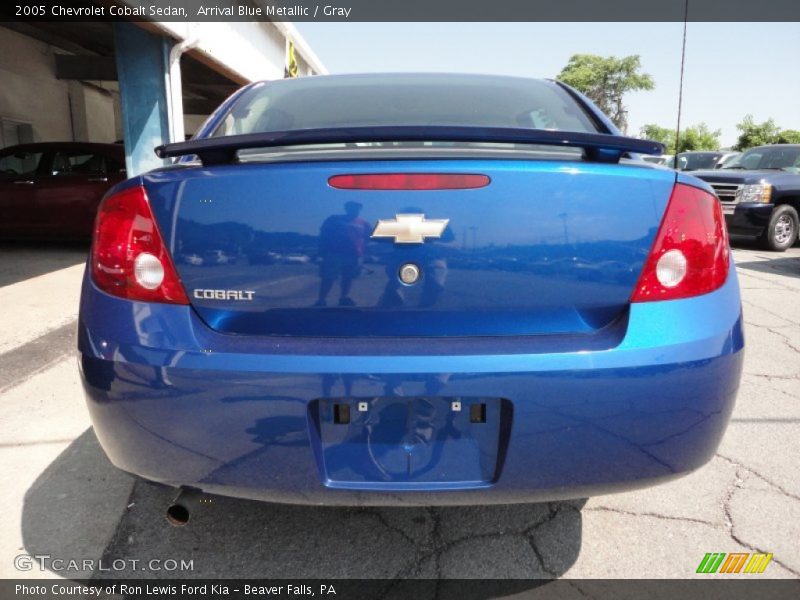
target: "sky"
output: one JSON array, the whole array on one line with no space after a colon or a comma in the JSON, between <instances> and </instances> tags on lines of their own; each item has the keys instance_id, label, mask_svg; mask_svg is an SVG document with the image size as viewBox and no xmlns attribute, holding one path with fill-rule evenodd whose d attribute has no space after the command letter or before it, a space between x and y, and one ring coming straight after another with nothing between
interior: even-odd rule
<instances>
[{"instance_id":1,"label":"sky","mask_svg":"<svg viewBox=\"0 0 800 600\"><path fill-rule=\"evenodd\" d=\"M331 73L384 72L467 72L555 78L572 54L585 53L607 56L641 55L642 70L654 77L655 90L629 93L625 98L629 114L629 135L637 135L644 123L675 127L677 119L683 23L302 23L294 24ZM713 130L721 130L722 147L733 146L738 136L736 125L749 113L759 122L773 117L781 128L800 129L800 23L688 23L682 121L684 127L704 122Z\"/></svg>"}]
</instances>

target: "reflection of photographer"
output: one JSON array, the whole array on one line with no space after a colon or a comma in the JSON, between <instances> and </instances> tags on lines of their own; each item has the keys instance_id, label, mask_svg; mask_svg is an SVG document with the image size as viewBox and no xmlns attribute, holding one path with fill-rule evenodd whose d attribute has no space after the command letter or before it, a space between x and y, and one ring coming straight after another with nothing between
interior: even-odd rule
<instances>
[{"instance_id":1,"label":"reflection of photographer","mask_svg":"<svg viewBox=\"0 0 800 600\"><path fill-rule=\"evenodd\" d=\"M355 304L349 295L353 280L360 275L366 242L370 234L370 225L359 216L363 205L356 202L347 202L344 207L345 215L332 215L325 220L320 230L319 245L319 255L321 259L319 296L315 306L326 306L327 297L337 279L341 279L339 306L354 306Z\"/></svg>"}]
</instances>

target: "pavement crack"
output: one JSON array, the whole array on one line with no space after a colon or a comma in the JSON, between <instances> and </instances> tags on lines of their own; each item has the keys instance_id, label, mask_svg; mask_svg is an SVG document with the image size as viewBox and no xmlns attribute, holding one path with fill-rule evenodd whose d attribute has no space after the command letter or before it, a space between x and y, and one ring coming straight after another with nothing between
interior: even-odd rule
<instances>
[{"instance_id":1,"label":"pavement crack","mask_svg":"<svg viewBox=\"0 0 800 600\"><path fill-rule=\"evenodd\" d=\"M563 508L569 506L568 504L553 502L547 503L548 513L544 518L526 527L522 532L525 536L532 534L537 529L543 525L551 521L557 517Z\"/></svg>"},{"instance_id":2,"label":"pavement crack","mask_svg":"<svg viewBox=\"0 0 800 600\"><path fill-rule=\"evenodd\" d=\"M405 566L399 569L392 578L394 582L406 579L420 570L424 561L431 557L435 560L437 579L441 577L438 561L437 548L434 538L438 520L431 513L436 509L432 507L427 511L433 523L431 534L426 534L422 540L415 539L401 528L390 523L380 509L367 507L361 507L358 513L374 518L386 529L399 535L414 548L413 559ZM395 587L394 583L384 590L380 597L387 596Z\"/></svg>"},{"instance_id":3,"label":"pavement crack","mask_svg":"<svg viewBox=\"0 0 800 600\"><path fill-rule=\"evenodd\" d=\"M525 538L536 558L542 571L554 579L558 578L558 574L547 567L542 553L535 540L535 531L544 524L551 521L557 517L562 507L558 504L548 503L548 515L542 520L528 527L523 533Z\"/></svg>"},{"instance_id":4,"label":"pavement crack","mask_svg":"<svg viewBox=\"0 0 800 600\"><path fill-rule=\"evenodd\" d=\"M549 522L554 520L564 509L573 509L580 513L580 510L566 503L556 502L547 503L548 509L548 514L542 519L530 525L522 531L523 535L529 536L536 532L537 529Z\"/></svg>"},{"instance_id":5,"label":"pavement crack","mask_svg":"<svg viewBox=\"0 0 800 600\"><path fill-rule=\"evenodd\" d=\"M773 382L767 381L766 385L770 390L774 392L785 396L794 400L800 400L800 394L795 394L790 391L792 390L783 389L774 385L769 385Z\"/></svg>"},{"instance_id":6,"label":"pavement crack","mask_svg":"<svg viewBox=\"0 0 800 600\"><path fill-rule=\"evenodd\" d=\"M432 552L431 556L433 561L437 582L435 593L435 597L438 598L441 590L438 582L442 579L441 561L441 554L443 550L440 549L441 533L441 517L437 507L429 507L428 512L432 523L432 527L430 537ZM421 565L423 558L417 563Z\"/></svg>"},{"instance_id":7,"label":"pavement crack","mask_svg":"<svg viewBox=\"0 0 800 600\"><path fill-rule=\"evenodd\" d=\"M792 499L800 501L800 496L786 489L763 475L755 469L717 452L716 456L732 465L738 469L741 469L751 474L777 490L781 494Z\"/></svg>"},{"instance_id":8,"label":"pavement crack","mask_svg":"<svg viewBox=\"0 0 800 600\"><path fill-rule=\"evenodd\" d=\"M441 540L441 520L439 510L435 507L428 507L427 511L433 524L430 534L430 543L426 551L421 551L416 554L414 562L400 570L395 576L396 579L404 579L420 569L425 561L432 560L437 584L435 597L439 598L440 590L438 582L442 580L443 576L441 560L442 555L458 545L468 542L508 539L512 536L522 540L530 546L543 573L547 574L549 578L557 578L558 574L545 567L545 559L532 536L536 528L556 517L562 509L561 503L550 503L548 515L534 524L527 526L524 530L508 531L496 531L484 533L475 533L460 536L445 542ZM568 505L563 505L569 508L580 511Z\"/></svg>"},{"instance_id":9,"label":"pavement crack","mask_svg":"<svg viewBox=\"0 0 800 600\"><path fill-rule=\"evenodd\" d=\"M760 277L754 274L753 270L748 270L747 274L741 272L741 268L740 266L738 272L745 277L750 278L763 283L766 283L775 288L795 293L798 291L796 287L784 284L779 279L773 278ZM782 315L781 318L786 319Z\"/></svg>"},{"instance_id":10,"label":"pavement crack","mask_svg":"<svg viewBox=\"0 0 800 600\"><path fill-rule=\"evenodd\" d=\"M653 512L637 512L624 510L611 507L597 506L582 509L585 511L592 512L607 512L636 517L648 517L670 521L680 521L693 523L718 528L719 525L709 521L690 517L674 516Z\"/></svg>"},{"instance_id":11,"label":"pavement crack","mask_svg":"<svg viewBox=\"0 0 800 600\"><path fill-rule=\"evenodd\" d=\"M747 300L743 300L743 304L762 311L788 324L788 326L795 326L800 325L799 323L788 318L785 314L781 314L764 307L762 304L757 304ZM760 324L751 322L746 319L745 322L755 327L764 328L766 327Z\"/></svg>"},{"instance_id":12,"label":"pavement crack","mask_svg":"<svg viewBox=\"0 0 800 600\"><path fill-rule=\"evenodd\" d=\"M545 564L544 558L542 554L535 541L534 536L526 536L525 538L536 558L542 571L547 574L554 579L558 577L556 573L547 568Z\"/></svg>"},{"instance_id":13,"label":"pavement crack","mask_svg":"<svg viewBox=\"0 0 800 600\"><path fill-rule=\"evenodd\" d=\"M737 534L736 529L736 525L730 505L736 490L741 489L743 480L740 472L745 471L755 473L759 478L760 475L745 467L720 455L717 456L729 461L737 467L734 481L728 487L722 506L727 528L731 539L736 543L752 552L764 554L768 552L767 551L746 541ZM772 562L774 562L797 577L800 577L800 571L792 568L780 559L773 556Z\"/></svg>"},{"instance_id":14,"label":"pavement crack","mask_svg":"<svg viewBox=\"0 0 800 600\"><path fill-rule=\"evenodd\" d=\"M791 338L782 332L778 330L774 327L766 327L767 330L772 333L779 336L783 341L784 344L791 350L796 353L800 353L800 347L795 346L792 342Z\"/></svg>"},{"instance_id":15,"label":"pavement crack","mask_svg":"<svg viewBox=\"0 0 800 600\"><path fill-rule=\"evenodd\" d=\"M793 381L800 380L800 374L790 375L778 375L762 373L746 372L742 374L751 377L765 378L769 381L774 380L780 380Z\"/></svg>"},{"instance_id":16,"label":"pavement crack","mask_svg":"<svg viewBox=\"0 0 800 600\"><path fill-rule=\"evenodd\" d=\"M406 540L411 545L416 548L418 545L418 541L409 536L404 530L390 523L380 511L372 508L364 507L360 509L360 513L374 518L387 529L398 534Z\"/></svg>"}]
</instances>

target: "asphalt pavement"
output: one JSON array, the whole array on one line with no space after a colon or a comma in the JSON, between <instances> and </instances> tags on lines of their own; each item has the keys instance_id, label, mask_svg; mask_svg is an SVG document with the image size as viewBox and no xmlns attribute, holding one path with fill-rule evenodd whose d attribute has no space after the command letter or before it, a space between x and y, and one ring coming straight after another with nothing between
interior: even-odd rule
<instances>
[{"instance_id":1,"label":"asphalt pavement","mask_svg":"<svg viewBox=\"0 0 800 600\"><path fill-rule=\"evenodd\" d=\"M743 380L733 418L716 457L701 470L674 482L639 491L566 502L479 507L415 508L339 508L279 505L215 497L194 513L188 526L173 529L163 517L175 491L136 480L110 466L92 432L79 383L74 336L86 246L0 245L0 397L0 485L4 491L5 510L0 511L0 577L119 577L126 576L384 578L408 577L577 578L691 578L706 552L766 552L775 555L763 576L797 578L800 570L800 247L780 254L762 251L750 243L737 242L734 254L742 287L747 345ZM19 555L45 555L82 562L18 571ZM189 563L182 572L169 561ZM160 566L142 567L155 558Z\"/></svg>"}]
</instances>

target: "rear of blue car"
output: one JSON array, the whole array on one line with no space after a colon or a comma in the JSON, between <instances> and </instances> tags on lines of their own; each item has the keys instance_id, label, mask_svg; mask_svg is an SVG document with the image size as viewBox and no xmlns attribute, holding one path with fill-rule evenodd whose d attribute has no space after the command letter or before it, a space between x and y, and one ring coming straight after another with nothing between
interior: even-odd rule
<instances>
[{"instance_id":1,"label":"rear of blue car","mask_svg":"<svg viewBox=\"0 0 800 600\"><path fill-rule=\"evenodd\" d=\"M581 497L645 486L689 473L711 458L724 432L739 384L743 352L740 297L718 201L706 183L624 156L625 141L590 103L559 83L496 77L397 75L324 77L249 86L227 101L202 129L198 142L172 148L174 154L192 154L173 165L135 178L111 190L100 209L81 302L79 342L83 380L97 437L116 466L150 480L227 495L285 502L339 504L483 504Z\"/></svg>"}]
</instances>

